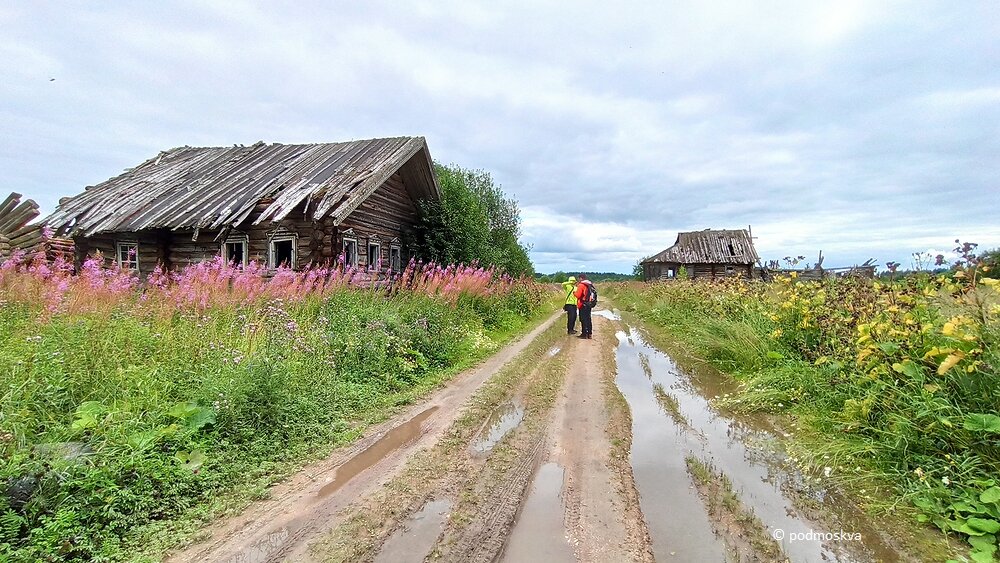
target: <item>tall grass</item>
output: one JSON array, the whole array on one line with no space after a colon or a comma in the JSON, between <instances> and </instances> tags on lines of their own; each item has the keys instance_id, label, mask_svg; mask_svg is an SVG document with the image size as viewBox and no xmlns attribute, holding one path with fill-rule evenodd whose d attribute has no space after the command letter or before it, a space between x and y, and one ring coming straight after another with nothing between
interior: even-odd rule
<instances>
[{"instance_id":1,"label":"tall grass","mask_svg":"<svg viewBox=\"0 0 1000 563\"><path fill-rule=\"evenodd\" d=\"M0 559L49 561L152 559L199 519L206 519L232 495L258 491L291 466L356 437L364 425L407 402L461 366L492 351L536 312L546 295L533 281L509 279L484 268L413 264L388 284L344 268L319 268L264 277L261 268L234 269L217 260L172 273L157 272L142 283L131 273L90 261L74 276L67 264L26 263L16 259L0 264L0 477L8 489L0 498Z\"/></svg>"},{"instance_id":2,"label":"tall grass","mask_svg":"<svg viewBox=\"0 0 1000 563\"><path fill-rule=\"evenodd\" d=\"M717 284L679 280L655 284L619 284L611 294L620 305L671 331L672 335L741 382L740 393L728 399L727 405L745 411L792 412L822 439L813 445L816 457L825 456L824 464L870 475L895 484L896 496L888 505L907 499L919 509L919 519L968 538L975 556L987 561L1000 529L1000 378L1000 292L996 281L982 278L975 264L969 264L948 276L908 278L894 281L847 279L803 282L790 275L770 283L729 280Z\"/></svg>"}]
</instances>

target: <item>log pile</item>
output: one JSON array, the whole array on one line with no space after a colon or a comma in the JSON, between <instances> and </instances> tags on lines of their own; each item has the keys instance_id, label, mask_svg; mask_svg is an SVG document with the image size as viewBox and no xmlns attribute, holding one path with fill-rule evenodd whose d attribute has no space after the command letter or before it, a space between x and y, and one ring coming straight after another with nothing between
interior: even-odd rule
<instances>
[{"instance_id":1,"label":"log pile","mask_svg":"<svg viewBox=\"0 0 1000 563\"><path fill-rule=\"evenodd\" d=\"M74 251L72 240L46 236L44 225L32 222L41 214L37 203L29 199L21 202L21 194L11 193L0 205L0 258L9 256L15 252L21 251L28 257L43 257L50 260L60 256L72 262Z\"/></svg>"}]
</instances>

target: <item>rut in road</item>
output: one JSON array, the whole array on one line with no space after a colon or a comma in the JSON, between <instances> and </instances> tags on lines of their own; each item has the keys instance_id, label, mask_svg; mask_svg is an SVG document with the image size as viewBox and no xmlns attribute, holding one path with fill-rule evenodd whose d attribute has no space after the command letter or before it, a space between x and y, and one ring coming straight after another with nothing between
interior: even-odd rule
<instances>
[{"instance_id":1,"label":"rut in road","mask_svg":"<svg viewBox=\"0 0 1000 563\"><path fill-rule=\"evenodd\" d=\"M560 317L554 314L526 335L503 349L477 367L455 377L442 389L399 415L371 429L369 435L352 446L306 468L271 490L270 499L253 504L241 514L213 525L206 532L206 539L172 554L167 560L173 562L225 561L250 563L289 560L300 561L309 558L309 545L339 523L342 510L355 500L381 487L402 467L413 453L438 442L457 417L460 409L480 386L520 353Z\"/></svg>"}]
</instances>

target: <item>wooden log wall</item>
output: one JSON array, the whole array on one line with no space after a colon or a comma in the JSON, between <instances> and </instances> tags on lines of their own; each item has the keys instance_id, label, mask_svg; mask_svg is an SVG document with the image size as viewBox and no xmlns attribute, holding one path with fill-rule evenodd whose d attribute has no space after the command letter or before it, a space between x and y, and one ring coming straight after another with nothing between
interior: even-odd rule
<instances>
[{"instance_id":1,"label":"wooden log wall","mask_svg":"<svg viewBox=\"0 0 1000 563\"><path fill-rule=\"evenodd\" d=\"M146 275L159 263L168 269L181 268L219 256L225 238L245 235L248 242L248 258L267 264L270 242L276 234L293 234L296 238L296 268L300 269L312 265L335 263L342 252L343 232L352 228L358 240L359 267L367 267L368 242L376 235L379 240L383 268L389 265L391 241L401 240L417 219L417 207L406 188L399 173L391 177L337 227L331 219L313 221L305 218L304 205L300 205L285 218L277 223L268 221L258 225L253 224L271 201L263 200L243 223L224 237L219 237L219 231L199 231L196 238L193 231L152 231L140 233L107 233L77 239L76 261L81 262L99 250L109 265L117 259L117 242L137 242L139 246L139 266L141 274ZM405 264L406 250L401 246L401 259Z\"/></svg>"},{"instance_id":2,"label":"wooden log wall","mask_svg":"<svg viewBox=\"0 0 1000 563\"><path fill-rule=\"evenodd\" d=\"M397 173L392 176L352 213L343 221L340 232L350 229L354 230L358 240L359 266L368 267L367 255L368 243L374 234L379 238L382 267L387 267L389 263L391 240L396 239L403 240L408 230L417 221L417 206L404 185L402 177ZM337 238L336 254L340 254L342 246L342 233ZM407 259L406 249L401 247L401 259L404 264Z\"/></svg>"},{"instance_id":3,"label":"wooden log wall","mask_svg":"<svg viewBox=\"0 0 1000 563\"><path fill-rule=\"evenodd\" d=\"M37 204L32 200L21 201L21 194L11 192L0 204L0 258L6 257L17 251L22 251L27 257L53 259L63 253L65 258L72 257L72 241L67 239L45 238L42 224L32 222L41 214Z\"/></svg>"}]
</instances>

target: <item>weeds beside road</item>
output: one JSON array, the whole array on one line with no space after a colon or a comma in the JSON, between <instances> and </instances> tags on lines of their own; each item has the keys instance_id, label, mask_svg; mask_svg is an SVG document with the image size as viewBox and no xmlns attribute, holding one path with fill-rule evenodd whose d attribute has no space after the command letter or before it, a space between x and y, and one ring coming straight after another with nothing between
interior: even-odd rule
<instances>
[{"instance_id":1,"label":"weeds beside road","mask_svg":"<svg viewBox=\"0 0 1000 563\"><path fill-rule=\"evenodd\" d=\"M353 272L318 270L262 278L258 269L236 270L217 262L196 266L174 276L160 274L141 286L130 273L88 264L77 277L58 265L22 264L13 259L0 266L0 477L8 489L0 498L0 553L15 560L119 560L144 554L151 559L210 518L266 494L268 485L298 466L356 438L366 426L492 352L535 317L548 296L533 281L508 279L479 268L410 267L393 290L359 288Z\"/></svg>"},{"instance_id":2,"label":"weeds beside road","mask_svg":"<svg viewBox=\"0 0 1000 563\"><path fill-rule=\"evenodd\" d=\"M1000 361L1000 294L995 280L981 279L971 266L952 276L912 277L895 281L848 279L806 282L787 276L770 283L729 280L716 284L681 280L652 284L620 284L607 289L616 304L665 329L692 352L735 376L741 384L739 392L719 400L731 409L788 414L794 420L804 463L816 478L836 479L872 509L908 514L968 540L975 561L992 561L1000 525L1000 388L997 384Z\"/></svg>"}]
</instances>

